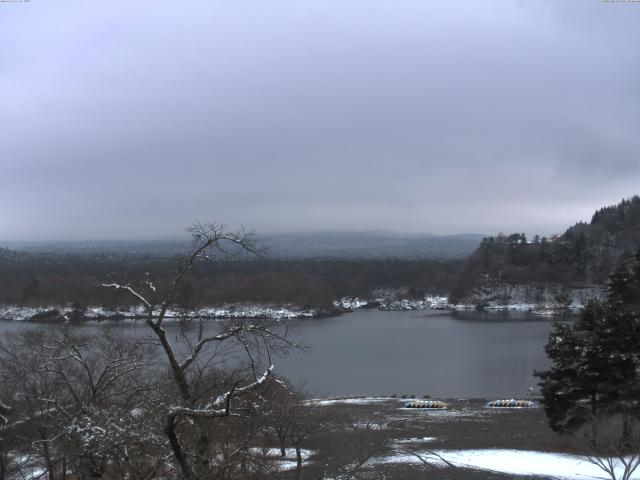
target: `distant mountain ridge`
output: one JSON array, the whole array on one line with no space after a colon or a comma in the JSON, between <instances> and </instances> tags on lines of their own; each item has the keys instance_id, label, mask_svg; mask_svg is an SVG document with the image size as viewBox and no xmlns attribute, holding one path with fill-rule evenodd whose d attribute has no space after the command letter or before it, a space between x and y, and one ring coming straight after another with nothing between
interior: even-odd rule
<instances>
[{"instance_id":1,"label":"distant mountain ridge","mask_svg":"<svg viewBox=\"0 0 640 480\"><path fill-rule=\"evenodd\" d=\"M285 233L258 235L257 240L259 245L265 249L268 256L273 258L302 259L314 258L359 259L369 258L380 259L457 259L466 257L475 250L486 235L480 234L461 234L445 235L402 233L375 231L368 232L333 232ZM36 253L67 253L91 255L109 252L123 254L158 255L166 256L185 254L191 246L187 241L93 241L42 242L5 242L0 244L12 249Z\"/></svg>"},{"instance_id":2,"label":"distant mountain ridge","mask_svg":"<svg viewBox=\"0 0 640 480\"><path fill-rule=\"evenodd\" d=\"M485 236L480 234L437 235L431 234L407 234L388 232L319 232L317 233L289 234L275 234L262 236L258 239L264 244L271 255L281 258L381 258L414 259L431 258L448 259L463 258L471 254L477 247Z\"/></svg>"}]
</instances>

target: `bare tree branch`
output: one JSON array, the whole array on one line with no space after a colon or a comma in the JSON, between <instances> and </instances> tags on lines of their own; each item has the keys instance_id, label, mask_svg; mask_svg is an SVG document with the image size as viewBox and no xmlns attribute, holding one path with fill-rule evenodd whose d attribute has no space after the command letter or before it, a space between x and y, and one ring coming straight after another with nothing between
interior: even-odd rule
<instances>
[{"instance_id":1,"label":"bare tree branch","mask_svg":"<svg viewBox=\"0 0 640 480\"><path fill-rule=\"evenodd\" d=\"M100 286L107 288L111 288L117 290L124 290L142 302L144 306L146 306L148 310L152 310L152 304L142 295L136 291L128 285L123 285L115 283L108 284L103 284Z\"/></svg>"}]
</instances>

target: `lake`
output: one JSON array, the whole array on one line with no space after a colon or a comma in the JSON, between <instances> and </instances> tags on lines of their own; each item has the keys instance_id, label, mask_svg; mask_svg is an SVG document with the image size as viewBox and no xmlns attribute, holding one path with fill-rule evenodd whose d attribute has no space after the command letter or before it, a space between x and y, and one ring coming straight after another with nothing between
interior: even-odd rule
<instances>
[{"instance_id":1,"label":"lake","mask_svg":"<svg viewBox=\"0 0 640 480\"><path fill-rule=\"evenodd\" d=\"M310 346L308 352L294 351L288 357L275 359L276 372L289 378L296 384L317 395L369 394L429 394L434 397L477 398L500 397L527 397L529 387L537 385L532 370L547 368L548 362L543 348L551 327L551 321L526 314L439 311L435 310L392 312L373 310L362 310L336 317L293 321L297 342ZM14 322L0 322L0 332L33 328L33 324ZM134 334L146 334L145 324L124 324L117 329L128 329ZM93 325L81 328L100 329L104 326Z\"/></svg>"}]
</instances>

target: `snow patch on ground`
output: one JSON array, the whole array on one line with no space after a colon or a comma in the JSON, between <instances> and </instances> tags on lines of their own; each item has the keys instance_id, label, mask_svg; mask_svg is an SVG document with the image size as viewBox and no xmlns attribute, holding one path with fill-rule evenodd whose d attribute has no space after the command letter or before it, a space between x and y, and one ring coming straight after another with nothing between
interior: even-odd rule
<instances>
[{"instance_id":1,"label":"snow patch on ground","mask_svg":"<svg viewBox=\"0 0 640 480\"><path fill-rule=\"evenodd\" d=\"M414 438L410 438L400 439L394 440L394 444L398 445L411 444L424 443L428 443L436 441L438 439L435 437L412 437Z\"/></svg>"},{"instance_id":2,"label":"snow patch on ground","mask_svg":"<svg viewBox=\"0 0 640 480\"><path fill-rule=\"evenodd\" d=\"M276 462L276 466L279 471L285 471L297 468L296 450L293 448L285 448L285 457L281 456L281 450L278 448L269 448L265 449L259 448L251 448L250 451L253 455L269 459ZM315 452L314 450L306 449L301 449L300 451L302 459L302 466L309 465L309 459Z\"/></svg>"},{"instance_id":3,"label":"snow patch on ground","mask_svg":"<svg viewBox=\"0 0 640 480\"><path fill-rule=\"evenodd\" d=\"M486 450L439 450L432 453L427 451L423 452L418 451L415 453L435 466L443 467L447 465L437 456L439 456L458 467L477 469L516 475L536 475L569 480L583 480L587 478L606 478L605 473L597 466L589 462L583 457L559 453L496 449L488 449ZM393 463L422 464L421 460L411 453L400 453L378 459L374 463ZM631 479L640 479L640 471L636 471Z\"/></svg>"},{"instance_id":4,"label":"snow patch on ground","mask_svg":"<svg viewBox=\"0 0 640 480\"><path fill-rule=\"evenodd\" d=\"M461 417L478 416L482 414L482 412L475 410L469 410L439 409L417 408L400 407L398 410L405 412L414 412L417 414L427 415L430 417L444 418L457 417Z\"/></svg>"},{"instance_id":5,"label":"snow patch on ground","mask_svg":"<svg viewBox=\"0 0 640 480\"><path fill-rule=\"evenodd\" d=\"M39 465L39 462L27 455L22 455L13 457L13 461L17 467L19 472L13 477L8 478L18 478L26 480L37 480L45 478L47 472L45 468Z\"/></svg>"},{"instance_id":6,"label":"snow patch on ground","mask_svg":"<svg viewBox=\"0 0 640 480\"><path fill-rule=\"evenodd\" d=\"M309 405L313 405L324 406L340 404L361 405L366 405L373 404L379 402L383 402L396 400L400 400L402 399L387 397L352 397L350 398L343 398L321 399L315 399L307 400L305 403Z\"/></svg>"}]
</instances>

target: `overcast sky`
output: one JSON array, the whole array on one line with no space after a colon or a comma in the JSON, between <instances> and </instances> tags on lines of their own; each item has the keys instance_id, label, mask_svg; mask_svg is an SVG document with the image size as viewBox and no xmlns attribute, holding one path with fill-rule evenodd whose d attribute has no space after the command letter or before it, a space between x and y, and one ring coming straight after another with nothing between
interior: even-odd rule
<instances>
[{"instance_id":1,"label":"overcast sky","mask_svg":"<svg viewBox=\"0 0 640 480\"><path fill-rule=\"evenodd\" d=\"M214 219L234 227L242 223L263 232L323 230L388 230L441 233L517 231L546 234L561 231L579 219L588 220L594 209L640 192L640 3L605 3L600 0L493 0L489 1L363 0L90 1L34 0L23 3L0 3L0 240L109 239L176 237L194 220Z\"/></svg>"}]
</instances>

